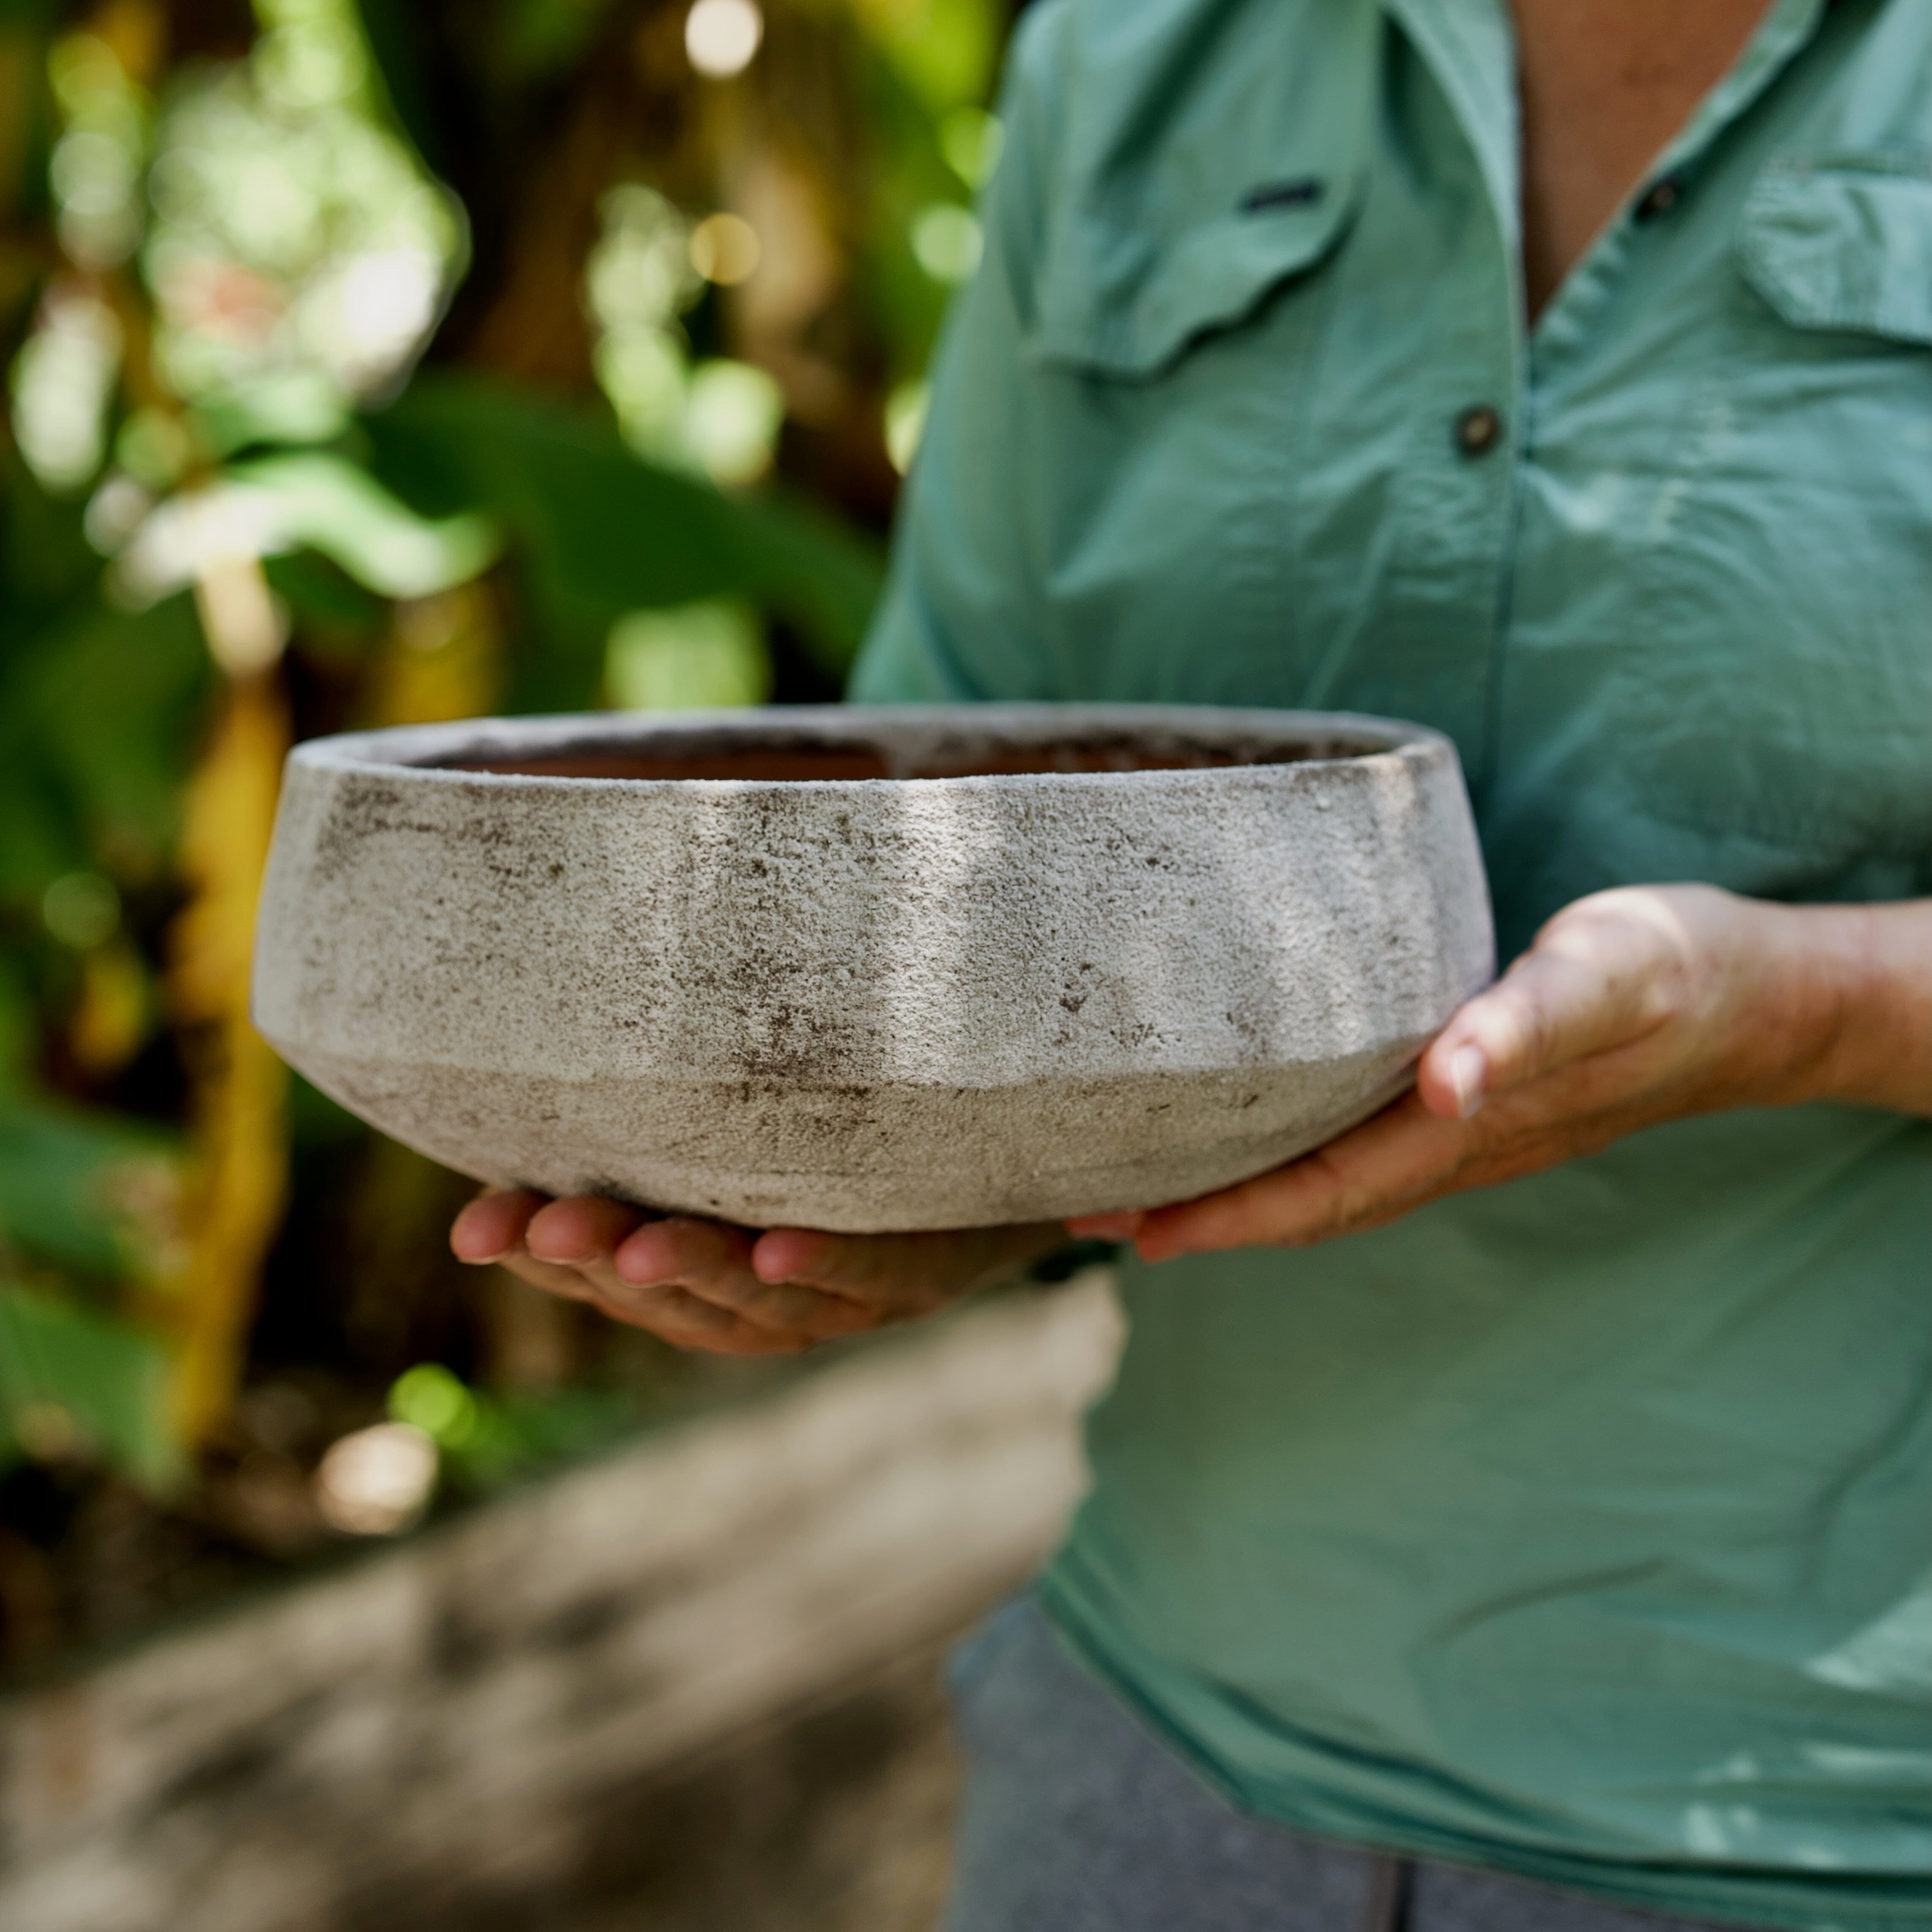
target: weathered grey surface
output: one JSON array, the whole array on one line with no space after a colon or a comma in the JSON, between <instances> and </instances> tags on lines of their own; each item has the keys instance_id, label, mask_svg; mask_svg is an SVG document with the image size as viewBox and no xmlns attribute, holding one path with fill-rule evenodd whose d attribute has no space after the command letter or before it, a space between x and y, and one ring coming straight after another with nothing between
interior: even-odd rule
<instances>
[{"instance_id":1,"label":"weathered grey surface","mask_svg":"<svg viewBox=\"0 0 1932 1932\"><path fill-rule=\"evenodd\" d=\"M386 1928L617 1928L626 1898L650 1903L638 1924L760 1932L910 1932L935 1893L947 1771L930 1695L899 1668L1015 1585L1049 1550L1083 1481L1076 1417L1112 1373L1119 1320L1103 1279L1048 1294L1010 1295L867 1348L759 1406L697 1422L494 1505L349 1570L149 1643L71 1682L0 1702L0 1925L12 1932L382 1932ZM610 1917L544 1906L610 1892ZM896 1765L920 1788L882 1788ZM789 1918L771 1892L798 1888Z\"/></svg>"},{"instance_id":2,"label":"weathered grey surface","mask_svg":"<svg viewBox=\"0 0 1932 1932\"><path fill-rule=\"evenodd\" d=\"M315 742L293 754L262 906L254 988L256 1024L289 1060L352 1110L434 1158L477 1178L770 1224L860 1231L1016 1222L1183 1198L1260 1172L1334 1136L1400 1092L1426 1039L1494 970L1487 892L1454 750L1436 734L1381 721L1176 707L978 707L784 712L782 728L803 742L875 746L902 766L974 733L994 748L1084 732L1154 743L1238 742L1244 755L1301 761L1184 770L781 782L578 778L422 768L423 763L771 735L772 713L456 725ZM1338 738L1382 748L1366 755L1306 758Z\"/></svg>"}]
</instances>

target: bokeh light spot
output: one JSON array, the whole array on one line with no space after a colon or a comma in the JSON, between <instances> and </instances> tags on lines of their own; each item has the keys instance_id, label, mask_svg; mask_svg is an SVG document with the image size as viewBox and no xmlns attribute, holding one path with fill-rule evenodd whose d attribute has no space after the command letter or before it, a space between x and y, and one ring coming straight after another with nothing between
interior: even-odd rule
<instances>
[{"instance_id":1,"label":"bokeh light spot","mask_svg":"<svg viewBox=\"0 0 1932 1932\"><path fill-rule=\"evenodd\" d=\"M916 380L897 385L887 398L884 412L884 441L888 456L895 470L902 476L909 472L924 427L929 400L929 384L923 380Z\"/></svg>"},{"instance_id":2,"label":"bokeh light spot","mask_svg":"<svg viewBox=\"0 0 1932 1932\"><path fill-rule=\"evenodd\" d=\"M684 434L692 453L713 481L726 488L748 484L763 476L771 466L774 443L784 413L784 394L775 379L756 365L724 358L702 363L694 370L686 400Z\"/></svg>"},{"instance_id":3,"label":"bokeh light spot","mask_svg":"<svg viewBox=\"0 0 1932 1932\"><path fill-rule=\"evenodd\" d=\"M744 281L755 272L760 256L760 240L749 223L734 214L719 212L700 220L692 231L688 245L691 262L698 274L712 283L728 286Z\"/></svg>"},{"instance_id":4,"label":"bokeh light spot","mask_svg":"<svg viewBox=\"0 0 1932 1932\"><path fill-rule=\"evenodd\" d=\"M754 0L695 0L686 19L685 38L687 55L694 69L712 80L728 78L743 71L756 54L764 34L764 17Z\"/></svg>"},{"instance_id":5,"label":"bokeh light spot","mask_svg":"<svg viewBox=\"0 0 1932 1932\"><path fill-rule=\"evenodd\" d=\"M56 494L75 490L92 480L105 454L107 413L122 364L122 332L113 312L97 298L69 284L57 283L47 292L38 322L14 362L12 384L12 428L20 451L44 487Z\"/></svg>"},{"instance_id":6,"label":"bokeh light spot","mask_svg":"<svg viewBox=\"0 0 1932 1932\"><path fill-rule=\"evenodd\" d=\"M77 950L86 950L102 944L117 930L121 920L121 903L118 891L110 880L93 872L78 872L56 878L46 889L42 900L42 918L50 934L62 943Z\"/></svg>"},{"instance_id":7,"label":"bokeh light spot","mask_svg":"<svg viewBox=\"0 0 1932 1932\"><path fill-rule=\"evenodd\" d=\"M607 649L605 688L611 702L620 708L651 710L742 706L761 703L770 692L770 664L758 617L748 607L728 600L708 600L668 609L634 612L620 620L610 632Z\"/></svg>"},{"instance_id":8,"label":"bokeh light spot","mask_svg":"<svg viewBox=\"0 0 1932 1932\"><path fill-rule=\"evenodd\" d=\"M948 112L939 125L939 140L941 151L947 163L965 183L976 188L989 179L996 166L1003 144L1004 130L998 118L982 109L962 106Z\"/></svg>"},{"instance_id":9,"label":"bokeh light spot","mask_svg":"<svg viewBox=\"0 0 1932 1932\"><path fill-rule=\"evenodd\" d=\"M315 1475L315 1498L319 1510L329 1526L347 1534L393 1535L412 1526L426 1510L436 1483L439 1458L435 1442L424 1431L409 1424L389 1421L358 1430L335 1441L323 1456Z\"/></svg>"},{"instance_id":10,"label":"bokeh light spot","mask_svg":"<svg viewBox=\"0 0 1932 1932\"><path fill-rule=\"evenodd\" d=\"M442 1364L424 1362L404 1372L392 1387L387 1403L392 1420L417 1428L444 1448L458 1448L473 1438L478 1423L476 1399L458 1376Z\"/></svg>"},{"instance_id":11,"label":"bokeh light spot","mask_svg":"<svg viewBox=\"0 0 1932 1932\"><path fill-rule=\"evenodd\" d=\"M914 220L910 238L914 252L922 268L937 280L956 284L968 279L978 266L983 242L980 222L970 210L952 202L937 202L923 208Z\"/></svg>"}]
</instances>

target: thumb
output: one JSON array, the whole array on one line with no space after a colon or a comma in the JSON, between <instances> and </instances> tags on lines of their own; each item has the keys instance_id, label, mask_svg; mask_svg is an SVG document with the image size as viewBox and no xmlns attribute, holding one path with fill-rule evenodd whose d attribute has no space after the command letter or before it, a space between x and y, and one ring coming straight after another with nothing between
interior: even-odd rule
<instances>
[{"instance_id":1,"label":"thumb","mask_svg":"<svg viewBox=\"0 0 1932 1932\"><path fill-rule=\"evenodd\" d=\"M1660 936L1653 922L1607 914L1580 917L1558 916L1497 983L1461 1007L1426 1050L1418 1069L1418 1088L1429 1111L1445 1118L1468 1118L1490 1098L1586 1057L1628 1043L1658 1023L1652 992L1660 970Z\"/></svg>"}]
</instances>

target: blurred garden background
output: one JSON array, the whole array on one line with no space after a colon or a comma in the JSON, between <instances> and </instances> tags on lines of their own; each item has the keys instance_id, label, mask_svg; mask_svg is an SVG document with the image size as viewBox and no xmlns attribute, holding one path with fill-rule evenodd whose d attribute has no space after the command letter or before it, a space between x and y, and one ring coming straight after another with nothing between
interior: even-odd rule
<instances>
[{"instance_id":1,"label":"blurred garden background","mask_svg":"<svg viewBox=\"0 0 1932 1932\"><path fill-rule=\"evenodd\" d=\"M784 1371L676 1358L649 1338L448 1261L444 1232L468 1184L370 1132L282 1069L247 1025L248 936L284 752L316 733L488 712L818 700L837 694L877 590L895 490L918 440L926 367L949 291L977 260L974 198L999 148L987 102L1010 16L1003 0L0 0L0 1664L17 1676L263 1576L314 1564Z\"/></svg>"}]
</instances>

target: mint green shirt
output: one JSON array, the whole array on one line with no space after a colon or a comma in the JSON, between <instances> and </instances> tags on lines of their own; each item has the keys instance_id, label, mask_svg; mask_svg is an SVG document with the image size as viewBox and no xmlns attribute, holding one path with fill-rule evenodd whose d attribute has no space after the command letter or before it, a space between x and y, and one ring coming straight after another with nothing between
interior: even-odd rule
<instances>
[{"instance_id":1,"label":"mint green shirt","mask_svg":"<svg viewBox=\"0 0 1932 1932\"><path fill-rule=\"evenodd\" d=\"M1784 0L1536 322L1522 326L1513 55L1504 0L1047 0L1026 17L1013 59L982 268L950 322L884 610L855 681L860 699L1102 698L1353 709L1425 720L1454 736L1478 808L1505 957L1565 902L1618 882L1700 880L1783 900L1888 900L1932 892L1932 7L1924 0ZM1096 1486L1045 1587L1076 1646L1240 1803L1316 1832L1505 1868L1684 1913L1814 1928L1924 1925L1932 1897L1932 1126L1876 1110L1822 1107L1708 1117L1649 1130L1558 1171L1442 1202L1390 1228L1306 1252L1252 1251L1127 1271L1132 1339L1118 1388L1090 1420Z\"/></svg>"}]
</instances>

